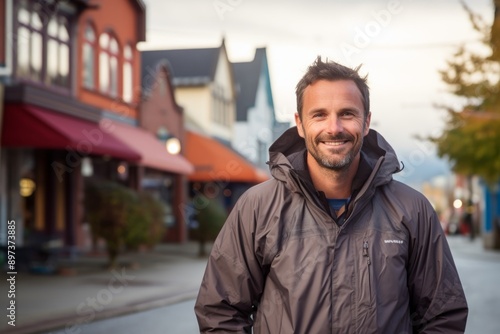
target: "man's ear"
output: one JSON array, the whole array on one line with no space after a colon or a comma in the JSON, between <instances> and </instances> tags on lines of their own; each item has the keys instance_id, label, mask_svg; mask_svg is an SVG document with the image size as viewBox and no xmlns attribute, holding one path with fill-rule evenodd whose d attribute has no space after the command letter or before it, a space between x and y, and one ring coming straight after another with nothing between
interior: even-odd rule
<instances>
[{"instance_id":1,"label":"man's ear","mask_svg":"<svg viewBox=\"0 0 500 334\"><path fill-rule=\"evenodd\" d=\"M299 136L302 136L300 137L304 138L304 136L302 124L300 117L298 113L295 113L295 124L296 124Z\"/></svg>"},{"instance_id":2,"label":"man's ear","mask_svg":"<svg viewBox=\"0 0 500 334\"><path fill-rule=\"evenodd\" d=\"M366 117L365 122L364 132L364 136L366 136L369 132L371 120L371 113L370 111Z\"/></svg>"}]
</instances>

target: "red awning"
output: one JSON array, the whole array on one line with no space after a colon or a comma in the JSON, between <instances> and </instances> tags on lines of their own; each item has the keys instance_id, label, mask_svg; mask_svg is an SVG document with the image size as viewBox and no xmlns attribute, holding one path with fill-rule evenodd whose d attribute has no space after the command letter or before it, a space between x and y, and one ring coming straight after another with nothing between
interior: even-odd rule
<instances>
[{"instance_id":1,"label":"red awning","mask_svg":"<svg viewBox=\"0 0 500 334\"><path fill-rule=\"evenodd\" d=\"M154 136L150 133L140 128L117 122L107 119L101 120L101 127L109 129L109 132L133 148L141 153L142 157L139 163L144 166L173 173L182 174L191 174L194 170L192 164L181 155L173 155L168 153L164 145Z\"/></svg>"},{"instance_id":2,"label":"red awning","mask_svg":"<svg viewBox=\"0 0 500 334\"><path fill-rule=\"evenodd\" d=\"M230 148L217 141L217 140L188 131L187 137L186 154L187 159L195 166L195 172L188 177L190 181L208 182L213 181L237 182L260 183L270 178L263 170L257 168L251 163Z\"/></svg>"},{"instance_id":3,"label":"red awning","mask_svg":"<svg viewBox=\"0 0 500 334\"><path fill-rule=\"evenodd\" d=\"M6 104L3 119L3 127L1 137L1 144L5 147L26 147L67 150L74 150L83 155L108 155L115 158L131 161L138 161L141 157L138 151L131 148L104 129L100 128L100 124L25 104Z\"/></svg>"}]
</instances>

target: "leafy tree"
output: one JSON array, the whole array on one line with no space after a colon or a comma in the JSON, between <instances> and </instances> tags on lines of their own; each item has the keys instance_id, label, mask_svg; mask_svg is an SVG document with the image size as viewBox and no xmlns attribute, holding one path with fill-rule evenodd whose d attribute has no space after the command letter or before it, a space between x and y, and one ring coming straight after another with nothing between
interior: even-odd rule
<instances>
[{"instance_id":1,"label":"leafy tree","mask_svg":"<svg viewBox=\"0 0 500 334\"><path fill-rule=\"evenodd\" d=\"M164 226L163 221L165 212L162 204L148 193L138 192L114 182L99 180L87 180L85 194L85 209L94 239L103 238L106 242L106 247L110 267L116 267L119 254L125 250L135 250L141 245L154 246L164 234Z\"/></svg>"},{"instance_id":2,"label":"leafy tree","mask_svg":"<svg viewBox=\"0 0 500 334\"><path fill-rule=\"evenodd\" d=\"M212 198L198 193L193 199L193 203L195 203L195 208L196 212L194 217L198 223L198 227L191 231L191 237L199 242L199 256L203 257L207 255L206 246L205 248L207 242L215 240L223 225L227 217L227 213L224 207L217 198Z\"/></svg>"},{"instance_id":3,"label":"leafy tree","mask_svg":"<svg viewBox=\"0 0 500 334\"><path fill-rule=\"evenodd\" d=\"M448 118L443 133L439 136L427 138L436 144L438 156L448 158L455 172L464 175L476 175L491 183L497 182L500 177L500 15L500 0L494 0L495 15L492 25L487 24L480 16L476 14L462 1L462 5L468 14L472 26L480 35L483 48L479 50L471 51L463 45L459 47L455 54L447 62L447 68L440 72L443 81L448 85L450 92L464 101L463 106L458 109L448 106L442 106L446 109Z\"/></svg>"}]
</instances>

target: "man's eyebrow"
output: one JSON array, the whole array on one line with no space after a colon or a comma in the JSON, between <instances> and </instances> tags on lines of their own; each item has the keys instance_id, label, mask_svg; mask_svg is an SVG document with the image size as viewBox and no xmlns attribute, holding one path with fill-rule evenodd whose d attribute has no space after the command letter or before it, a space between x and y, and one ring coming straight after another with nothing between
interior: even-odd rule
<instances>
[{"instance_id":1,"label":"man's eyebrow","mask_svg":"<svg viewBox=\"0 0 500 334\"><path fill-rule=\"evenodd\" d=\"M361 109L353 105L354 106L348 106L344 107L339 110L335 111L338 113L343 112L349 112L362 113L363 111L363 109ZM318 112L326 112L327 110L327 108L322 107L318 107L308 110L306 110L305 113L310 114Z\"/></svg>"},{"instance_id":2,"label":"man's eyebrow","mask_svg":"<svg viewBox=\"0 0 500 334\"><path fill-rule=\"evenodd\" d=\"M316 107L318 108L314 108L306 111L306 113L311 114L309 113L324 112L326 111L326 108L320 107Z\"/></svg>"},{"instance_id":3,"label":"man's eyebrow","mask_svg":"<svg viewBox=\"0 0 500 334\"><path fill-rule=\"evenodd\" d=\"M340 108L339 112L344 112L348 111L353 112L362 112L362 110L356 107L345 107L341 109Z\"/></svg>"}]
</instances>

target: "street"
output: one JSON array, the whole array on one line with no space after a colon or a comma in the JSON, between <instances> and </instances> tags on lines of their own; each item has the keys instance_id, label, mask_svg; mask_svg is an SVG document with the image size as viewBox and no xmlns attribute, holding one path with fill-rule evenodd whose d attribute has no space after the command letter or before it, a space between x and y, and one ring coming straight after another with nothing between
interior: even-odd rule
<instances>
[{"instance_id":1,"label":"street","mask_svg":"<svg viewBox=\"0 0 500 334\"><path fill-rule=\"evenodd\" d=\"M500 334L500 290L498 286L500 275L500 252L484 251L478 239L473 243L463 237L450 237L449 241L460 276L466 293L469 306L469 315L466 334ZM115 332L125 334L145 333L150 334L190 334L199 332L193 310L195 300L189 300L171 305L153 309L142 312L99 321L83 326L80 334L102 334ZM54 331L50 334L61 334L65 331Z\"/></svg>"},{"instance_id":2,"label":"street","mask_svg":"<svg viewBox=\"0 0 500 334\"><path fill-rule=\"evenodd\" d=\"M469 307L469 313L466 331L466 334L496 334L500 333L500 290L498 286L500 275L500 252L484 251L471 252L466 247L474 248L469 240L463 237L456 236L449 238L450 244L458 271L465 291Z\"/></svg>"}]
</instances>

